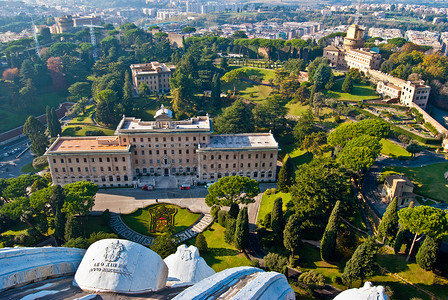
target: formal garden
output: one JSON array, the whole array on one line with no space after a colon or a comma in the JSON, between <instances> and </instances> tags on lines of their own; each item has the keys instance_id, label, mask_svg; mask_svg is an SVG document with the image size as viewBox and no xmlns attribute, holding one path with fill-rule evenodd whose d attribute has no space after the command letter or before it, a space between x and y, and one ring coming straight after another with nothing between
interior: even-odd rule
<instances>
[{"instance_id":1,"label":"formal garden","mask_svg":"<svg viewBox=\"0 0 448 300\"><path fill-rule=\"evenodd\" d=\"M151 205L144 208L141 208L130 214L122 214L121 217L124 223L129 227L139 233L149 236L157 236L161 235L169 230L174 234L182 231L193 225L199 218L201 214L191 212L185 208L180 208L179 206L168 204L154 204L156 205Z\"/></svg>"}]
</instances>

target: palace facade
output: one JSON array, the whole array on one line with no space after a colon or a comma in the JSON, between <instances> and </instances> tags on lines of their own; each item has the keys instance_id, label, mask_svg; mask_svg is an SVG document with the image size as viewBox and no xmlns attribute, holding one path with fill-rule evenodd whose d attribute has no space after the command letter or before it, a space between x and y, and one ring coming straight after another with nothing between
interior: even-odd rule
<instances>
[{"instance_id":1,"label":"palace facade","mask_svg":"<svg viewBox=\"0 0 448 300\"><path fill-rule=\"evenodd\" d=\"M49 148L46 153L53 182L62 185L83 180L91 181L102 187L132 186L140 176L180 176L189 175L194 177L196 182L212 182L226 176L235 175L246 176L261 182L266 181L274 181L276 177L276 166L279 147L271 133L230 134L214 135L212 122L208 115L196 117L181 121L172 120L172 112L162 106L155 114L155 121L144 121L131 117L123 117L116 129L114 136L84 137L59 137Z\"/></svg>"}]
</instances>

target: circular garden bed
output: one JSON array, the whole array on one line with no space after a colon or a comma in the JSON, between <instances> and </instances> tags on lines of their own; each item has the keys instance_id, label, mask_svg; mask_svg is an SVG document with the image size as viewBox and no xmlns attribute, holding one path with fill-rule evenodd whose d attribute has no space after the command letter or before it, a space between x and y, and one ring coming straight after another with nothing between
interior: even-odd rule
<instances>
[{"instance_id":1,"label":"circular garden bed","mask_svg":"<svg viewBox=\"0 0 448 300\"><path fill-rule=\"evenodd\" d=\"M130 214L122 214L121 218L125 224L136 232L149 236L157 236L162 234L168 230L171 226L173 229L173 233L177 233L186 229L195 223L202 214L193 213L188 210L172 204L155 204L136 211Z\"/></svg>"}]
</instances>

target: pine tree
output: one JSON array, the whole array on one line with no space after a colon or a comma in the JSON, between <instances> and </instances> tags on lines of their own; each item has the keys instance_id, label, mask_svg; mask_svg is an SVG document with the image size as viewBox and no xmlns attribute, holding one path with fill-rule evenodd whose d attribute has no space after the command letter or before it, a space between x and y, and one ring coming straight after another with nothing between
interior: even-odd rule
<instances>
[{"instance_id":1,"label":"pine tree","mask_svg":"<svg viewBox=\"0 0 448 300\"><path fill-rule=\"evenodd\" d=\"M208 245L206 240L205 237L202 232L197 235L196 240L195 246L197 247L201 255L202 254L208 252Z\"/></svg>"},{"instance_id":2,"label":"pine tree","mask_svg":"<svg viewBox=\"0 0 448 300\"><path fill-rule=\"evenodd\" d=\"M248 216L248 212L247 207L245 207L238 213L238 218L236 222L235 235L234 240L235 248L241 251L248 248L249 229Z\"/></svg>"},{"instance_id":3,"label":"pine tree","mask_svg":"<svg viewBox=\"0 0 448 300\"><path fill-rule=\"evenodd\" d=\"M50 111L51 111L51 118L53 119L52 124L53 129L52 130L54 135L51 137L56 137L56 136L61 134L62 130L61 128L61 124L58 118L55 110L53 106Z\"/></svg>"},{"instance_id":4,"label":"pine tree","mask_svg":"<svg viewBox=\"0 0 448 300\"><path fill-rule=\"evenodd\" d=\"M123 99L125 102L130 100L132 97L132 88L130 76L129 72L128 71L125 73L125 77L123 89Z\"/></svg>"},{"instance_id":5,"label":"pine tree","mask_svg":"<svg viewBox=\"0 0 448 300\"><path fill-rule=\"evenodd\" d=\"M350 75L347 75L345 78L341 88L342 91L346 93L350 93L352 91L353 87L353 81Z\"/></svg>"},{"instance_id":6,"label":"pine tree","mask_svg":"<svg viewBox=\"0 0 448 300\"><path fill-rule=\"evenodd\" d=\"M422 245L416 255L416 260L418 265L423 269L428 271L433 270L437 259L438 251L441 245L440 241L438 241L428 236L427 235Z\"/></svg>"},{"instance_id":7,"label":"pine tree","mask_svg":"<svg viewBox=\"0 0 448 300\"><path fill-rule=\"evenodd\" d=\"M284 232L283 231L284 238L283 242L286 249L290 250L292 254L292 257L294 257L294 251L298 249L301 243L301 222L299 216L294 214L288 220L287 224L286 224Z\"/></svg>"},{"instance_id":8,"label":"pine tree","mask_svg":"<svg viewBox=\"0 0 448 300\"><path fill-rule=\"evenodd\" d=\"M388 206L379 226L378 231L378 237L383 239L383 245L387 237L395 237L397 233L398 225L398 208L397 210L398 201L396 196Z\"/></svg>"},{"instance_id":9,"label":"pine tree","mask_svg":"<svg viewBox=\"0 0 448 300\"><path fill-rule=\"evenodd\" d=\"M278 189L282 192L288 192L290 187L294 184L294 167L290 158L289 155L285 158L285 160L279 172L278 177Z\"/></svg>"},{"instance_id":10,"label":"pine tree","mask_svg":"<svg viewBox=\"0 0 448 300\"><path fill-rule=\"evenodd\" d=\"M282 198L278 197L280 198L275 199L273 209L271 215L271 227L274 234L274 241L279 242L283 241L283 231L285 226L284 222L283 209L283 205Z\"/></svg>"},{"instance_id":11,"label":"pine tree","mask_svg":"<svg viewBox=\"0 0 448 300\"><path fill-rule=\"evenodd\" d=\"M237 219L240 209L238 204L235 202L233 202L230 207L229 212L228 211L229 216L235 219Z\"/></svg>"},{"instance_id":12,"label":"pine tree","mask_svg":"<svg viewBox=\"0 0 448 300\"><path fill-rule=\"evenodd\" d=\"M81 229L80 224L77 218L73 216L69 216L66 221L65 227L65 231L64 236L65 241L76 238L80 236L81 236Z\"/></svg>"},{"instance_id":13,"label":"pine tree","mask_svg":"<svg viewBox=\"0 0 448 300\"><path fill-rule=\"evenodd\" d=\"M359 245L350 259L346 264L342 277L345 283L351 288L351 284L354 280L361 279L361 285L366 278L372 275L376 269L375 257L377 250L375 241L371 237L367 240L360 245Z\"/></svg>"},{"instance_id":14,"label":"pine tree","mask_svg":"<svg viewBox=\"0 0 448 300\"><path fill-rule=\"evenodd\" d=\"M340 201L338 200L335 205L333 209L324 232L321 242L321 246L320 251L322 260L327 261L334 259L336 248L336 241L339 224L340 205Z\"/></svg>"}]
</instances>

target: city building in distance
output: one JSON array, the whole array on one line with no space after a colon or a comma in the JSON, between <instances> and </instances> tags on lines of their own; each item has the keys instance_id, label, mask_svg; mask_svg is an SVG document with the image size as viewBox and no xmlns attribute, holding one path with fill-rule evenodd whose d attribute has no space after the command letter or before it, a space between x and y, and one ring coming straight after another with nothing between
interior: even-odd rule
<instances>
[{"instance_id":1,"label":"city building in distance","mask_svg":"<svg viewBox=\"0 0 448 300\"><path fill-rule=\"evenodd\" d=\"M115 132L115 136L81 137L58 137L45 154L48 159L50 170L54 183L62 185L83 180L91 181L102 187L132 186L141 175L156 176L181 176L188 175L194 178L192 183L216 181L221 178L232 175L246 176L261 182L274 181L276 177L276 165L279 147L271 133L226 134L218 135L213 135L212 122L208 115L191 118L187 120L178 121L172 120L172 112L162 106L155 114L155 121L144 121L130 117L123 117Z\"/></svg>"},{"instance_id":2,"label":"city building in distance","mask_svg":"<svg viewBox=\"0 0 448 300\"><path fill-rule=\"evenodd\" d=\"M170 89L169 79L171 78L172 74L175 70L175 66L167 66L166 64L157 62L150 62L152 63L137 64L133 64L130 66L132 73L132 78L133 86L137 92L141 83L146 83L151 91L162 92L168 92Z\"/></svg>"}]
</instances>

